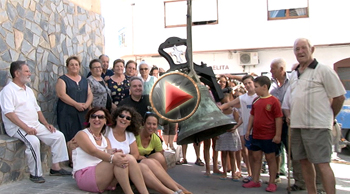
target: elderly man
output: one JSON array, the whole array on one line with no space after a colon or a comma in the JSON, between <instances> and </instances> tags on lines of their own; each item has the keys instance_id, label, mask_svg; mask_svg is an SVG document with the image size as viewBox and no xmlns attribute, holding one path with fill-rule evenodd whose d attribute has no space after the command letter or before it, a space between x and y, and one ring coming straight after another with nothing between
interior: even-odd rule
<instances>
[{"instance_id":1,"label":"elderly man","mask_svg":"<svg viewBox=\"0 0 350 194\"><path fill-rule=\"evenodd\" d=\"M291 141L293 160L300 160L302 168L302 172L308 193L316 193L315 172L314 164L318 166L320 170L324 186L326 193L331 194L335 193L335 177L330 165L332 150L332 140L331 131L334 119L341 109L345 98L345 90L337 74L329 67L319 63L313 56L314 48L308 39L301 38L294 41L294 53L299 64L291 75L290 80L291 102L291 116L290 114L292 132Z\"/></svg>"},{"instance_id":2,"label":"elderly man","mask_svg":"<svg viewBox=\"0 0 350 194\"><path fill-rule=\"evenodd\" d=\"M102 72L101 77L105 80L103 81L107 81L111 78L110 77L114 75L114 72L112 70L108 69L109 67L109 57L107 55L103 54L99 56L100 61L101 59L102 65ZM90 71L87 76L88 78L91 74L91 73Z\"/></svg>"},{"instance_id":3,"label":"elderly man","mask_svg":"<svg viewBox=\"0 0 350 194\"><path fill-rule=\"evenodd\" d=\"M142 78L138 77L131 77L130 80L130 96L122 100L118 105L119 106L124 106L122 105L133 107L137 110L137 112L141 114L141 116L144 116L145 114L151 106L150 104L149 97L148 95L142 95L143 89L143 83Z\"/></svg>"},{"instance_id":4,"label":"elderly man","mask_svg":"<svg viewBox=\"0 0 350 194\"><path fill-rule=\"evenodd\" d=\"M0 95L0 105L2 109L2 116L6 131L8 135L19 139L25 143L26 147L25 152L30 172L30 180L36 183L42 183L46 181L42 176L41 158L40 149L40 140L51 147L53 164L50 171L50 175L71 175L71 173L63 169L59 166L59 162L66 161L68 160L68 155L64 135L47 122L43 115L32 90L32 89L25 85L30 82L30 78L31 74L28 65L23 61L16 61L11 63L10 69L10 73L13 79L12 81L4 87Z\"/></svg>"},{"instance_id":5,"label":"elderly man","mask_svg":"<svg viewBox=\"0 0 350 194\"><path fill-rule=\"evenodd\" d=\"M284 96L288 87L289 87L289 75L287 75L286 70L286 62L285 60L281 58L277 58L272 61L270 67L270 71L272 75L272 83L270 89L270 94L276 97L280 102L282 104ZM276 182L280 182L281 181L279 177L281 163L281 159L280 155L283 151L283 146L288 150L287 138L288 134L288 126L286 122L284 116L283 120L281 142L278 147L279 150L276 151L277 173L276 178ZM284 168L282 172L285 172Z\"/></svg>"}]
</instances>

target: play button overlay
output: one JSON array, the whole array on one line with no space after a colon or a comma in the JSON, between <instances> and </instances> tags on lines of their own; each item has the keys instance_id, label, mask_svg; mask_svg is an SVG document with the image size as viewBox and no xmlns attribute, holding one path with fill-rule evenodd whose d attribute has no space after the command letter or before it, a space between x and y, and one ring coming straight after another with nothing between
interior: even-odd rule
<instances>
[{"instance_id":1,"label":"play button overlay","mask_svg":"<svg viewBox=\"0 0 350 194\"><path fill-rule=\"evenodd\" d=\"M165 113L167 113L172 110L176 108L182 104L193 98L193 96L187 93L166 81L165 84L165 95Z\"/></svg>"},{"instance_id":2,"label":"play button overlay","mask_svg":"<svg viewBox=\"0 0 350 194\"><path fill-rule=\"evenodd\" d=\"M172 72L166 74L162 76L156 81L151 90L150 95L150 102L154 112L162 119L171 122L179 122L185 120L194 114L197 109L199 105L200 99L200 93L196 82L192 78L187 75L183 73L177 72Z\"/></svg>"}]
</instances>

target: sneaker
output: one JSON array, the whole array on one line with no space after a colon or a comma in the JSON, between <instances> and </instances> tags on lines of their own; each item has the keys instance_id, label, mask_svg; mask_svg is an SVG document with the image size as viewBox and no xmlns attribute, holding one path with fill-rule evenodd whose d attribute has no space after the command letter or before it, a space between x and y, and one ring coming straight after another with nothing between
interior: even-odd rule
<instances>
[{"instance_id":1,"label":"sneaker","mask_svg":"<svg viewBox=\"0 0 350 194\"><path fill-rule=\"evenodd\" d=\"M250 181L250 182L243 184L242 187L246 188L250 188L261 187L261 183L259 182Z\"/></svg>"},{"instance_id":2,"label":"sneaker","mask_svg":"<svg viewBox=\"0 0 350 194\"><path fill-rule=\"evenodd\" d=\"M65 176L72 175L72 173L63 169L58 170L58 171L50 169L50 176Z\"/></svg>"},{"instance_id":3,"label":"sneaker","mask_svg":"<svg viewBox=\"0 0 350 194\"><path fill-rule=\"evenodd\" d=\"M277 189L277 185L275 184L269 184L267 188L265 190L268 192L275 192Z\"/></svg>"},{"instance_id":4,"label":"sneaker","mask_svg":"<svg viewBox=\"0 0 350 194\"><path fill-rule=\"evenodd\" d=\"M41 176L36 176L30 175L30 180L35 183L44 183L45 181L45 179Z\"/></svg>"}]
</instances>

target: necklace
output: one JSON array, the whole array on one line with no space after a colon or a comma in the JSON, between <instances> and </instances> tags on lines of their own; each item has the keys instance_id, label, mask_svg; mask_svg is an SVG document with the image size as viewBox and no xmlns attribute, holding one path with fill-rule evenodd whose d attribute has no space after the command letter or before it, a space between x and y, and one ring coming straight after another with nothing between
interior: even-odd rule
<instances>
[{"instance_id":1,"label":"necklace","mask_svg":"<svg viewBox=\"0 0 350 194\"><path fill-rule=\"evenodd\" d=\"M96 141L98 141L102 140L102 138L101 133L99 137L95 136L95 135L91 130L89 127L88 130L93 136Z\"/></svg>"}]
</instances>

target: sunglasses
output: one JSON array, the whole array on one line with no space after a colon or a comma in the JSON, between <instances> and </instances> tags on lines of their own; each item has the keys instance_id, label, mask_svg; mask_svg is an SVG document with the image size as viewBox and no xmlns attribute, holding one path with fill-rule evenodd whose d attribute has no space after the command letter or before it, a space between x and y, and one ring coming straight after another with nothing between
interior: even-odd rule
<instances>
[{"instance_id":1,"label":"sunglasses","mask_svg":"<svg viewBox=\"0 0 350 194\"><path fill-rule=\"evenodd\" d=\"M94 114L90 115L90 118L93 119L99 118L100 119L105 119L106 118L105 115L99 115Z\"/></svg>"},{"instance_id":2,"label":"sunglasses","mask_svg":"<svg viewBox=\"0 0 350 194\"><path fill-rule=\"evenodd\" d=\"M140 68L140 71L146 70L145 71L149 69L147 68Z\"/></svg>"},{"instance_id":3,"label":"sunglasses","mask_svg":"<svg viewBox=\"0 0 350 194\"><path fill-rule=\"evenodd\" d=\"M123 119L124 118L126 118L126 120L131 121L131 117L129 116L127 116L123 114L119 114L118 116Z\"/></svg>"}]
</instances>

